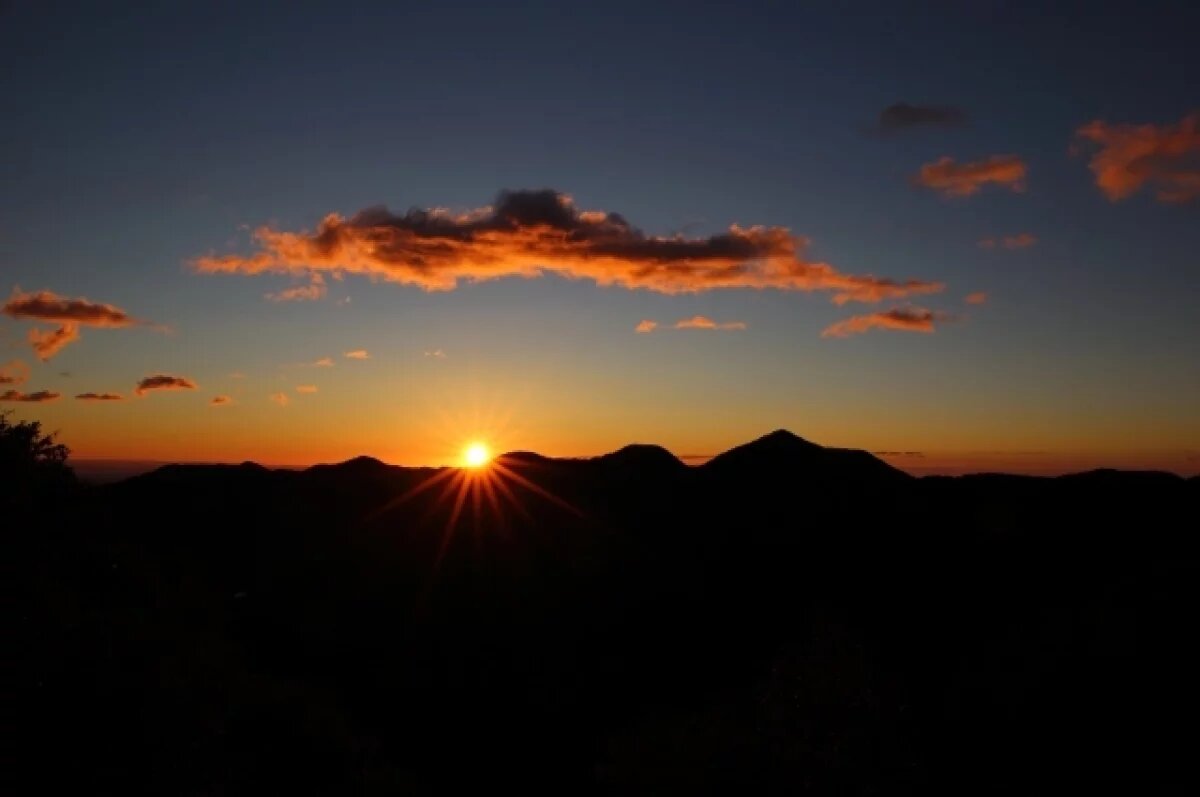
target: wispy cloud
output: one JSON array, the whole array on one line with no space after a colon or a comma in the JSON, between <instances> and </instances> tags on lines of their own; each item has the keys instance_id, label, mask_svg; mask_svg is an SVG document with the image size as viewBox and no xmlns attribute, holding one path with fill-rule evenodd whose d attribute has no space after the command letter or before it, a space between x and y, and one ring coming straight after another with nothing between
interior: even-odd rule
<instances>
[{"instance_id":1,"label":"wispy cloud","mask_svg":"<svg viewBox=\"0 0 1200 797\"><path fill-rule=\"evenodd\" d=\"M46 330L35 328L29 330L28 339L36 355L44 362L49 360L65 347L79 338L79 328L77 323L67 322L54 329Z\"/></svg>"},{"instance_id":2,"label":"wispy cloud","mask_svg":"<svg viewBox=\"0 0 1200 797\"><path fill-rule=\"evenodd\" d=\"M141 379L137 384L135 391L136 395L143 396L151 391L189 390L196 389L197 385L189 378L159 374Z\"/></svg>"},{"instance_id":3,"label":"wispy cloud","mask_svg":"<svg viewBox=\"0 0 1200 797\"><path fill-rule=\"evenodd\" d=\"M76 400L89 401L118 401L124 398L121 394L109 393L104 393L86 392L75 396Z\"/></svg>"},{"instance_id":4,"label":"wispy cloud","mask_svg":"<svg viewBox=\"0 0 1200 797\"><path fill-rule=\"evenodd\" d=\"M433 350L428 350L424 352L424 356L430 358L443 359L447 356L442 349L437 349Z\"/></svg>"},{"instance_id":5,"label":"wispy cloud","mask_svg":"<svg viewBox=\"0 0 1200 797\"><path fill-rule=\"evenodd\" d=\"M79 326L88 326L102 328L123 328L150 323L132 317L124 310L113 305L91 301L85 298L69 298L44 290L33 293L25 293L16 287L2 309L5 314L18 319L58 323L57 327L51 330L31 329L28 334L28 339L37 355L44 361L48 360L71 342L79 339Z\"/></svg>"},{"instance_id":6,"label":"wispy cloud","mask_svg":"<svg viewBox=\"0 0 1200 797\"><path fill-rule=\"evenodd\" d=\"M989 237L982 239L978 242L980 247L991 249L999 246L1008 249L1018 249L1031 247L1037 242L1037 238L1029 232L1023 232L1013 235L1002 236L998 238L994 237Z\"/></svg>"},{"instance_id":7,"label":"wispy cloud","mask_svg":"<svg viewBox=\"0 0 1200 797\"><path fill-rule=\"evenodd\" d=\"M324 278L320 273L312 273L309 284L291 287L278 292L265 294L264 298L273 302L283 302L314 301L323 298L326 294L327 290Z\"/></svg>"},{"instance_id":8,"label":"wispy cloud","mask_svg":"<svg viewBox=\"0 0 1200 797\"><path fill-rule=\"evenodd\" d=\"M955 106L915 105L904 102L899 102L886 108L881 112L878 123L878 131L884 133L894 133L921 127L958 127L967 124L967 115L963 110Z\"/></svg>"},{"instance_id":9,"label":"wispy cloud","mask_svg":"<svg viewBox=\"0 0 1200 797\"><path fill-rule=\"evenodd\" d=\"M950 320L950 316L922 308L906 307L863 315L854 316L837 322L827 327L822 333L822 337L846 337L867 332L873 329L880 329L926 333L935 332L935 322Z\"/></svg>"},{"instance_id":10,"label":"wispy cloud","mask_svg":"<svg viewBox=\"0 0 1200 797\"><path fill-rule=\"evenodd\" d=\"M1099 120L1092 121L1076 130L1076 136L1098 146L1089 164L1098 187L1106 197L1115 202L1129 197L1146 185L1153 187L1157 201L1168 203L1185 203L1200 197L1200 111L1189 114L1175 125L1133 124L1114 124Z\"/></svg>"},{"instance_id":11,"label":"wispy cloud","mask_svg":"<svg viewBox=\"0 0 1200 797\"><path fill-rule=\"evenodd\" d=\"M311 364L315 367L333 367L335 364L334 360L330 357L324 357L319 359Z\"/></svg>"},{"instance_id":12,"label":"wispy cloud","mask_svg":"<svg viewBox=\"0 0 1200 797\"><path fill-rule=\"evenodd\" d=\"M14 390L8 390L0 394L0 401L13 402L27 402L34 403L49 402L57 400L61 394L45 390L27 394Z\"/></svg>"},{"instance_id":13,"label":"wispy cloud","mask_svg":"<svg viewBox=\"0 0 1200 797\"><path fill-rule=\"evenodd\" d=\"M232 398L226 395L216 395L209 402L210 406L227 406L234 403Z\"/></svg>"},{"instance_id":14,"label":"wispy cloud","mask_svg":"<svg viewBox=\"0 0 1200 797\"><path fill-rule=\"evenodd\" d=\"M716 330L745 330L747 327L746 323L740 321L726 322L717 322L705 316L699 315L692 316L694 317L678 320L674 325L674 329L693 329Z\"/></svg>"},{"instance_id":15,"label":"wispy cloud","mask_svg":"<svg viewBox=\"0 0 1200 797\"><path fill-rule=\"evenodd\" d=\"M973 292L966 295L965 302L972 305L981 305L987 302L988 294L984 292Z\"/></svg>"},{"instance_id":16,"label":"wispy cloud","mask_svg":"<svg viewBox=\"0 0 1200 797\"><path fill-rule=\"evenodd\" d=\"M366 350L360 349L345 352L344 356L350 359L363 360L370 359L370 355Z\"/></svg>"},{"instance_id":17,"label":"wispy cloud","mask_svg":"<svg viewBox=\"0 0 1200 797\"><path fill-rule=\"evenodd\" d=\"M29 366L23 361L14 359L0 366L0 385L19 385L24 383L28 379L30 372Z\"/></svg>"},{"instance_id":18,"label":"wispy cloud","mask_svg":"<svg viewBox=\"0 0 1200 797\"><path fill-rule=\"evenodd\" d=\"M956 163L952 157L945 156L936 161L923 165L915 178L918 184L937 191L948 197L966 197L976 193L986 184L995 184L1017 192L1024 191L1027 172L1027 165L1017 155L994 155L983 160L972 162Z\"/></svg>"},{"instance_id":19,"label":"wispy cloud","mask_svg":"<svg viewBox=\"0 0 1200 797\"><path fill-rule=\"evenodd\" d=\"M269 395L267 398L281 407L287 407L290 402L290 397L285 393L281 392L277 392Z\"/></svg>"},{"instance_id":20,"label":"wispy cloud","mask_svg":"<svg viewBox=\"0 0 1200 797\"><path fill-rule=\"evenodd\" d=\"M635 332L640 333L649 333L655 331L658 327L658 323L652 320L644 319L637 324L635 328Z\"/></svg>"},{"instance_id":21,"label":"wispy cloud","mask_svg":"<svg viewBox=\"0 0 1200 797\"><path fill-rule=\"evenodd\" d=\"M314 385L299 385L295 387L296 392L302 394L312 394L318 392L318 387Z\"/></svg>"},{"instance_id":22,"label":"wispy cloud","mask_svg":"<svg viewBox=\"0 0 1200 797\"><path fill-rule=\"evenodd\" d=\"M808 240L779 227L732 225L726 232L706 237L659 237L645 234L616 213L578 210L569 196L552 190L502 192L494 205L457 215L441 209L412 210L400 216L381 207L369 208L348 219L334 213L325 217L315 231L290 232L262 226L253 234L259 250L252 255L205 256L192 262L201 273L358 273L434 291L455 289L460 283L510 277L534 278L547 273L630 289L644 289L668 294L742 288L832 292L835 302L870 302L942 291L944 284L914 279L900 280L842 273L829 264L809 261L805 255Z\"/></svg>"}]
</instances>

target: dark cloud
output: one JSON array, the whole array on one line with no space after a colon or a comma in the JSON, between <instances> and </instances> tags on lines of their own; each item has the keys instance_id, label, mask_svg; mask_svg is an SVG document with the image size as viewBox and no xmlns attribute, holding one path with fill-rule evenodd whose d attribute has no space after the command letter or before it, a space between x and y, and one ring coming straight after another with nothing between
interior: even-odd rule
<instances>
[{"instance_id":1,"label":"dark cloud","mask_svg":"<svg viewBox=\"0 0 1200 797\"><path fill-rule=\"evenodd\" d=\"M134 391L138 396L142 396L153 390L187 390L196 389L197 385L189 379L170 375L156 375L147 377L139 381Z\"/></svg>"},{"instance_id":2,"label":"dark cloud","mask_svg":"<svg viewBox=\"0 0 1200 797\"><path fill-rule=\"evenodd\" d=\"M24 383L28 379L30 372L29 366L21 360L12 360L0 366L0 385L19 385Z\"/></svg>"},{"instance_id":3,"label":"dark cloud","mask_svg":"<svg viewBox=\"0 0 1200 797\"><path fill-rule=\"evenodd\" d=\"M965 125L968 121L966 113L960 108L953 106L925 106L899 102L884 109L879 116L878 131L884 133L894 133L920 127L959 127Z\"/></svg>"},{"instance_id":4,"label":"dark cloud","mask_svg":"<svg viewBox=\"0 0 1200 797\"><path fill-rule=\"evenodd\" d=\"M39 391L27 394L14 390L8 390L0 394L0 401L19 402L30 402L35 403L55 401L60 398L60 393L48 391Z\"/></svg>"},{"instance_id":5,"label":"dark cloud","mask_svg":"<svg viewBox=\"0 0 1200 797\"><path fill-rule=\"evenodd\" d=\"M75 396L76 400L93 401L116 401L123 400L123 396L119 394L109 393L101 393L87 392Z\"/></svg>"},{"instance_id":6,"label":"dark cloud","mask_svg":"<svg viewBox=\"0 0 1200 797\"><path fill-rule=\"evenodd\" d=\"M783 228L733 225L725 232L706 237L659 237L645 234L616 213L578 210L569 196L552 190L501 192L495 205L456 215L444 210L413 209L400 216L382 207L365 209L349 219L334 213L326 216L315 231L289 232L262 226L254 234L259 249L255 254L200 257L192 265L203 273L361 274L432 290L453 290L462 282L514 277L535 278L547 273L630 289L644 289L666 294L745 288L833 292L834 302L870 302L942 291L943 283L846 274L825 263L812 262L803 255L809 242Z\"/></svg>"}]
</instances>

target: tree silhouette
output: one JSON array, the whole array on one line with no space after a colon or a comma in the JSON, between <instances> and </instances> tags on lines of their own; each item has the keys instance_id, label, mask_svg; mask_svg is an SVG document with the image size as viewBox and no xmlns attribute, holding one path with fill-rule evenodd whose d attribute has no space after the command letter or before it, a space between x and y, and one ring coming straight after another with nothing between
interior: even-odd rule
<instances>
[{"instance_id":1,"label":"tree silhouette","mask_svg":"<svg viewBox=\"0 0 1200 797\"><path fill-rule=\"evenodd\" d=\"M0 475L0 506L29 505L74 482L74 474L66 464L70 452L67 446L55 441L56 433L43 434L40 421L19 421L13 424L9 419L10 412L0 412Z\"/></svg>"}]
</instances>

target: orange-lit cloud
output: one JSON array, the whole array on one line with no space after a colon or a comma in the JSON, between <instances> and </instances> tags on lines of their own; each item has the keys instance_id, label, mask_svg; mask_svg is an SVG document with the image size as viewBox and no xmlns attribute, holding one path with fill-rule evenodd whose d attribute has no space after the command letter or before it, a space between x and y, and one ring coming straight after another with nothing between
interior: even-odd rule
<instances>
[{"instance_id":1,"label":"orange-lit cloud","mask_svg":"<svg viewBox=\"0 0 1200 797\"><path fill-rule=\"evenodd\" d=\"M75 396L76 400L91 401L116 401L123 400L123 395L112 393L104 393L86 392Z\"/></svg>"},{"instance_id":2,"label":"orange-lit cloud","mask_svg":"<svg viewBox=\"0 0 1200 797\"><path fill-rule=\"evenodd\" d=\"M276 392L268 396L269 400L275 403L281 407L286 407L290 403L290 399L288 395L282 392Z\"/></svg>"},{"instance_id":3,"label":"orange-lit cloud","mask_svg":"<svg viewBox=\"0 0 1200 797\"><path fill-rule=\"evenodd\" d=\"M333 359L329 357L323 357L312 363L313 366L318 367L333 367L335 363Z\"/></svg>"},{"instance_id":4,"label":"orange-lit cloud","mask_svg":"<svg viewBox=\"0 0 1200 797\"><path fill-rule=\"evenodd\" d=\"M658 323L652 320L644 319L639 322L635 328L635 332L640 333L649 333L654 331L658 327Z\"/></svg>"},{"instance_id":5,"label":"orange-lit cloud","mask_svg":"<svg viewBox=\"0 0 1200 797\"><path fill-rule=\"evenodd\" d=\"M80 325L102 328L122 328L149 323L131 317L126 311L109 304L93 302L85 298L71 298L60 296L46 289L35 293L25 293L16 288L2 308L4 313L14 318L58 323L58 328L51 330L31 329L27 338L40 359L45 361L50 359L69 343L79 339L79 329Z\"/></svg>"},{"instance_id":6,"label":"orange-lit cloud","mask_svg":"<svg viewBox=\"0 0 1200 797\"><path fill-rule=\"evenodd\" d=\"M822 337L845 337L866 332L874 328L926 333L935 332L935 321L949 320L949 317L923 308L911 307L907 308L896 308L886 311L856 316L834 323L822 331Z\"/></svg>"},{"instance_id":7,"label":"orange-lit cloud","mask_svg":"<svg viewBox=\"0 0 1200 797\"><path fill-rule=\"evenodd\" d=\"M214 397L209 401L210 406L225 406L233 403L233 399L226 395L219 395Z\"/></svg>"},{"instance_id":8,"label":"orange-lit cloud","mask_svg":"<svg viewBox=\"0 0 1200 797\"><path fill-rule=\"evenodd\" d=\"M3 308L4 313L16 318L79 324L97 327L120 328L143 323L131 317L123 310L112 305L92 302L85 298L67 298L46 290L35 293L22 293L19 289L15 289Z\"/></svg>"},{"instance_id":9,"label":"orange-lit cloud","mask_svg":"<svg viewBox=\"0 0 1200 797\"><path fill-rule=\"evenodd\" d=\"M987 293L983 292L973 292L965 296L965 303L973 305L983 305L988 299Z\"/></svg>"},{"instance_id":10,"label":"orange-lit cloud","mask_svg":"<svg viewBox=\"0 0 1200 797\"><path fill-rule=\"evenodd\" d=\"M295 286L275 293L268 293L263 296L268 300L275 302L314 301L325 297L327 289L324 278L320 273L313 273L310 277L310 281L308 285Z\"/></svg>"},{"instance_id":11,"label":"orange-lit cloud","mask_svg":"<svg viewBox=\"0 0 1200 797\"><path fill-rule=\"evenodd\" d=\"M1154 188L1157 200L1166 203L1184 203L1200 197L1200 111L1187 115L1176 125L1153 125L1111 124L1098 119L1078 128L1076 135L1099 146L1089 165L1095 176L1096 184L1106 197L1115 202L1131 196L1147 184Z\"/></svg>"},{"instance_id":12,"label":"orange-lit cloud","mask_svg":"<svg viewBox=\"0 0 1200 797\"><path fill-rule=\"evenodd\" d=\"M881 112L878 123L878 131L885 133L893 133L920 127L957 127L967 124L967 116L963 110L954 106L928 106L914 105L904 102L899 102L886 108Z\"/></svg>"},{"instance_id":13,"label":"orange-lit cloud","mask_svg":"<svg viewBox=\"0 0 1200 797\"><path fill-rule=\"evenodd\" d=\"M365 350L359 349L345 352L344 356L350 359L365 360L370 358L370 354Z\"/></svg>"},{"instance_id":14,"label":"orange-lit cloud","mask_svg":"<svg viewBox=\"0 0 1200 797\"><path fill-rule=\"evenodd\" d=\"M1034 245L1038 240L1035 236L1027 232L1024 232L1013 235L1003 236L998 239L993 237L984 238L979 241L979 247L991 249L1000 246L1007 249L1016 249L1027 248Z\"/></svg>"},{"instance_id":15,"label":"orange-lit cloud","mask_svg":"<svg viewBox=\"0 0 1200 797\"><path fill-rule=\"evenodd\" d=\"M0 366L0 385L19 385L23 383L28 379L30 371L29 366L21 360L13 360Z\"/></svg>"},{"instance_id":16,"label":"orange-lit cloud","mask_svg":"<svg viewBox=\"0 0 1200 797\"><path fill-rule=\"evenodd\" d=\"M60 398L60 394L55 392L47 391L39 391L27 394L14 390L8 390L0 394L0 401L37 403L54 401Z\"/></svg>"},{"instance_id":17,"label":"orange-lit cloud","mask_svg":"<svg viewBox=\"0 0 1200 797\"><path fill-rule=\"evenodd\" d=\"M72 322L63 324L54 330L45 330L38 328L29 329L28 340L37 356L43 361L48 361L67 345L79 338L79 329L78 324Z\"/></svg>"},{"instance_id":18,"label":"orange-lit cloud","mask_svg":"<svg viewBox=\"0 0 1200 797\"><path fill-rule=\"evenodd\" d=\"M312 394L318 392L318 387L314 385L298 385L295 389L297 393L304 394Z\"/></svg>"},{"instance_id":19,"label":"orange-lit cloud","mask_svg":"<svg viewBox=\"0 0 1200 797\"><path fill-rule=\"evenodd\" d=\"M677 321L674 325L674 329L694 329L717 330L745 330L748 326L743 322L738 321L718 323L707 317L700 315L696 315L690 318Z\"/></svg>"},{"instance_id":20,"label":"orange-lit cloud","mask_svg":"<svg viewBox=\"0 0 1200 797\"><path fill-rule=\"evenodd\" d=\"M630 289L644 289L668 294L742 288L833 292L835 302L869 302L939 292L944 284L919 280L897 280L841 273L829 264L808 261L803 254L808 242L783 228L733 225L724 233L701 238L648 236L615 213L577 210L570 197L552 190L501 192L495 205L457 215L444 210L412 210L399 216L382 207L366 209L348 219L336 214L327 215L314 232L287 232L263 226L253 233L259 249L254 255L206 256L192 262L201 273L358 273L434 291L455 289L461 282L514 277L534 278L547 273Z\"/></svg>"},{"instance_id":21,"label":"orange-lit cloud","mask_svg":"<svg viewBox=\"0 0 1200 797\"><path fill-rule=\"evenodd\" d=\"M146 377L139 381L134 392L140 397L150 391L157 390L189 390L196 389L197 385L191 380L187 378L168 375L155 375Z\"/></svg>"},{"instance_id":22,"label":"orange-lit cloud","mask_svg":"<svg viewBox=\"0 0 1200 797\"><path fill-rule=\"evenodd\" d=\"M439 359L445 359L447 355L445 353L442 349L435 349L435 350L424 351L424 356L427 357Z\"/></svg>"},{"instance_id":23,"label":"orange-lit cloud","mask_svg":"<svg viewBox=\"0 0 1200 797\"><path fill-rule=\"evenodd\" d=\"M955 163L953 158L945 156L934 162L923 165L915 179L918 184L936 190L949 197L965 197L975 194L986 184L993 183L1019 192L1024 190L1027 166L1017 155L994 155L984 160L972 162Z\"/></svg>"}]
</instances>

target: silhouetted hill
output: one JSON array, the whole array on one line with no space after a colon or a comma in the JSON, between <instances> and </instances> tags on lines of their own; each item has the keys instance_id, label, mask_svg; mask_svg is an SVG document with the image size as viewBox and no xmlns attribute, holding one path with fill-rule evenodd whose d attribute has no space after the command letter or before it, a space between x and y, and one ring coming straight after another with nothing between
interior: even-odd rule
<instances>
[{"instance_id":1,"label":"silhouetted hill","mask_svg":"<svg viewBox=\"0 0 1200 797\"><path fill-rule=\"evenodd\" d=\"M633 445L593 459L556 459L513 451L480 471L392 466L367 457L300 470L271 470L254 464L170 466L108 486L86 487L7 519L20 606L15 638L22 738L43 790L170 793L447 794L476 790L585 794L685 793L1000 794L1099 790L1192 793L1197 785L1186 728L1200 706L1192 615L1200 600L1200 549L1193 523L1200 482L1162 474L1101 471L1060 478L989 476L911 478L863 451L825 448L780 430L691 468L657 446Z\"/></svg>"}]
</instances>

